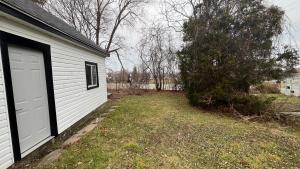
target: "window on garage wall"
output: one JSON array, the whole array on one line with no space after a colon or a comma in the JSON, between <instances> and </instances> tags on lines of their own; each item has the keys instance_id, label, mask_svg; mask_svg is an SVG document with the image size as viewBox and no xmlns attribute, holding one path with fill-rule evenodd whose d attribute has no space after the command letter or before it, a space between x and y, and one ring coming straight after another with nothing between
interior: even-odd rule
<instances>
[{"instance_id":1,"label":"window on garage wall","mask_svg":"<svg viewBox=\"0 0 300 169\"><path fill-rule=\"evenodd\" d=\"M98 72L98 68L97 63L89 62L85 62L86 76L87 85L87 89L90 90L96 88L100 87L99 86Z\"/></svg>"}]
</instances>

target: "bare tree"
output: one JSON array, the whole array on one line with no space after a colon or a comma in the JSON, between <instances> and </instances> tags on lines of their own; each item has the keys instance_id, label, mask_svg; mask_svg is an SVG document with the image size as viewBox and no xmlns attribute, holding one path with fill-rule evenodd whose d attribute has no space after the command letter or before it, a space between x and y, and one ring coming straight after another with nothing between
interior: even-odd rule
<instances>
[{"instance_id":1,"label":"bare tree","mask_svg":"<svg viewBox=\"0 0 300 169\"><path fill-rule=\"evenodd\" d=\"M151 27L145 32L144 37L140 42L139 47L138 45L139 56L144 64L151 74L152 77L155 82L156 88L158 90L163 90L165 82L165 77L170 73L173 68L176 59L174 51L171 42L171 36L165 28L161 25L153 23Z\"/></svg>"},{"instance_id":2,"label":"bare tree","mask_svg":"<svg viewBox=\"0 0 300 169\"><path fill-rule=\"evenodd\" d=\"M144 85L148 85L150 81L151 75L148 70L146 65L143 63L139 66L138 73L139 71L139 83Z\"/></svg>"},{"instance_id":3,"label":"bare tree","mask_svg":"<svg viewBox=\"0 0 300 169\"><path fill-rule=\"evenodd\" d=\"M129 88L129 85L128 85L130 78L130 74L127 70L121 71L117 71L109 70L109 72L107 74L107 79L108 87L109 89L113 89L117 90Z\"/></svg>"},{"instance_id":4,"label":"bare tree","mask_svg":"<svg viewBox=\"0 0 300 169\"><path fill-rule=\"evenodd\" d=\"M124 21L125 24L134 25L133 21L138 18L139 14L137 12L141 4L147 2L144 0L117 0L117 6L116 11L118 12L115 12L116 16L113 22L113 27L112 27L108 42L106 48L107 51L110 52L115 50L117 49L110 50L113 43L113 40L116 34L116 32L117 30Z\"/></svg>"},{"instance_id":5,"label":"bare tree","mask_svg":"<svg viewBox=\"0 0 300 169\"><path fill-rule=\"evenodd\" d=\"M109 53L115 53L124 71L124 67L121 61L119 51L121 49L124 47L124 43L122 43L122 38L117 35L117 31L119 30L120 26L133 26L135 21L140 18L139 16L141 15L143 4L147 3L147 0L49 0L47 8L49 11L61 18L77 30L81 32L88 38L94 41L98 45L104 48Z\"/></svg>"},{"instance_id":6,"label":"bare tree","mask_svg":"<svg viewBox=\"0 0 300 169\"><path fill-rule=\"evenodd\" d=\"M200 6L198 6L202 0L164 0L162 4L161 10L164 17L169 27L173 29L177 32L182 32L184 22L188 20L188 19L192 17L196 18L197 16L197 8Z\"/></svg>"}]
</instances>

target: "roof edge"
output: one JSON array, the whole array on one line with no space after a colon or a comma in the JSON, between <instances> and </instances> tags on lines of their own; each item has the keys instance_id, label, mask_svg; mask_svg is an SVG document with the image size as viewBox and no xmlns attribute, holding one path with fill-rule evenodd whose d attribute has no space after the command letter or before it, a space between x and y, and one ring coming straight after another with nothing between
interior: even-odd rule
<instances>
[{"instance_id":1,"label":"roof edge","mask_svg":"<svg viewBox=\"0 0 300 169\"><path fill-rule=\"evenodd\" d=\"M68 33L58 29L33 16L27 13L27 12L13 6L3 1L0 1L0 11L15 17L29 23L42 29L47 31L48 32L53 33L57 35L72 41L76 43L78 43L102 55L102 57L108 57L111 55L103 49L97 48L90 45L84 42L79 39L68 34Z\"/></svg>"}]
</instances>

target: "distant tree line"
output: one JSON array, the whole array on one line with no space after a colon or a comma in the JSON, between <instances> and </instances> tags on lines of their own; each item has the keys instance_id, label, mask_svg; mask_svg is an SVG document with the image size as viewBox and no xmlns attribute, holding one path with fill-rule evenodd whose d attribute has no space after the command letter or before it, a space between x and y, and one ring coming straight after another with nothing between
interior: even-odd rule
<instances>
[{"instance_id":1,"label":"distant tree line","mask_svg":"<svg viewBox=\"0 0 300 169\"><path fill-rule=\"evenodd\" d=\"M143 65L141 65L138 67L135 66L132 71L125 70L119 71L115 71L111 70L108 72L107 79L108 84L112 85L115 84L109 89L117 89L115 90L124 89L130 89L128 88L135 89L140 89L142 86L147 85L149 84L151 79L151 75L147 70L143 68Z\"/></svg>"}]
</instances>

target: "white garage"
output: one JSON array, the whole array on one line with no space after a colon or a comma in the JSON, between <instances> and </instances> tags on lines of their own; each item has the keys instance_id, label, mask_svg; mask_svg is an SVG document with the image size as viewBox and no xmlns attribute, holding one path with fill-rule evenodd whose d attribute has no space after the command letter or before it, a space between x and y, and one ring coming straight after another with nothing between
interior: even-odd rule
<instances>
[{"instance_id":1,"label":"white garage","mask_svg":"<svg viewBox=\"0 0 300 169\"><path fill-rule=\"evenodd\" d=\"M0 0L0 43L1 47L0 58L0 152L0 168L6 168L12 165L16 161L20 160L42 145L61 133L107 101L105 59L108 55L105 51L86 38L64 22L45 11L28 0Z\"/></svg>"}]
</instances>

